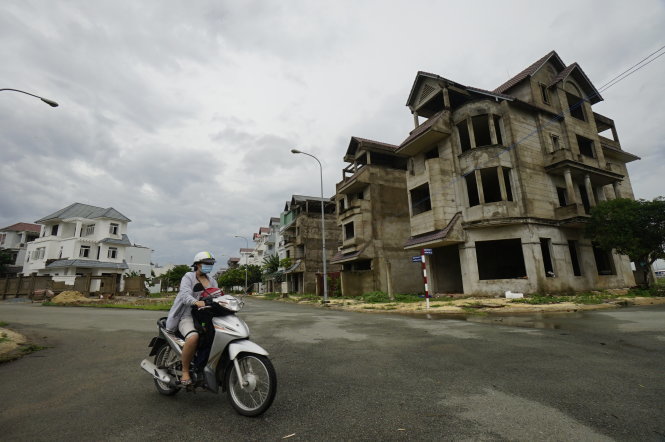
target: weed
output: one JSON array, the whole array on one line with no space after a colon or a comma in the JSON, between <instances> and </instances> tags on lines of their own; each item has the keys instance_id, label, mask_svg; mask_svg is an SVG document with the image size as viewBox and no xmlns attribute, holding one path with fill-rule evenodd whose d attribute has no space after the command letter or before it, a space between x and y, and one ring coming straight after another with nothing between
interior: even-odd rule
<instances>
[{"instance_id":1,"label":"weed","mask_svg":"<svg viewBox=\"0 0 665 442\"><path fill-rule=\"evenodd\" d=\"M9 339L6 333L3 332L1 336L0 337L0 343L8 341Z\"/></svg>"},{"instance_id":2,"label":"weed","mask_svg":"<svg viewBox=\"0 0 665 442\"><path fill-rule=\"evenodd\" d=\"M0 327L6 327L8 324L9 326L9 324L3 321L0 321Z\"/></svg>"}]
</instances>

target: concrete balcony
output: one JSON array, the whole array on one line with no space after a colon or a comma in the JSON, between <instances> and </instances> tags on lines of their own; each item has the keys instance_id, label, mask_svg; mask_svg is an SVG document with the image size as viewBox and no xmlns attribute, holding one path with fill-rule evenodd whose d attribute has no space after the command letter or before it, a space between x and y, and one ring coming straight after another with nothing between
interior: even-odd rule
<instances>
[{"instance_id":1,"label":"concrete balcony","mask_svg":"<svg viewBox=\"0 0 665 442\"><path fill-rule=\"evenodd\" d=\"M586 213L582 204L570 204L566 206L555 208L555 219L568 227L583 227L586 223L586 222L591 216Z\"/></svg>"},{"instance_id":2,"label":"concrete balcony","mask_svg":"<svg viewBox=\"0 0 665 442\"><path fill-rule=\"evenodd\" d=\"M337 194L351 194L359 192L367 186L371 181L371 170L379 168L382 166L366 165L359 165L351 164L344 169L343 170L343 181L337 183L336 188ZM352 174L349 176L346 174Z\"/></svg>"},{"instance_id":3,"label":"concrete balcony","mask_svg":"<svg viewBox=\"0 0 665 442\"><path fill-rule=\"evenodd\" d=\"M370 201L362 199L364 200L357 200L353 201L352 206L340 211L338 217L338 222L346 222L352 217L365 214L371 212L371 205Z\"/></svg>"},{"instance_id":4,"label":"concrete balcony","mask_svg":"<svg viewBox=\"0 0 665 442\"><path fill-rule=\"evenodd\" d=\"M442 111L432 117L412 131L409 136L401 144L397 152L399 155L408 156L414 156L430 149L440 141L451 135L452 131L452 126L450 120L450 111Z\"/></svg>"}]
</instances>

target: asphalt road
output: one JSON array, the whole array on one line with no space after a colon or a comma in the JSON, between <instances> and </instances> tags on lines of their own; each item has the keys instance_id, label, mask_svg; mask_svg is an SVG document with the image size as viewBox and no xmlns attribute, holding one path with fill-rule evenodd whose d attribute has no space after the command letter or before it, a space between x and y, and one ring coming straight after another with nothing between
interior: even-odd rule
<instances>
[{"instance_id":1,"label":"asphalt road","mask_svg":"<svg viewBox=\"0 0 665 442\"><path fill-rule=\"evenodd\" d=\"M270 410L258 419L236 415L224 395L181 393L172 398L156 393L150 376L139 368L161 312L52 307L0 302L0 320L50 348L0 366L0 440L22 441L57 440L300 440L665 440L665 306L625 309L551 318L490 320L486 323L346 312L251 299L241 314L251 327L253 339L269 351L278 375L278 394Z\"/></svg>"}]
</instances>

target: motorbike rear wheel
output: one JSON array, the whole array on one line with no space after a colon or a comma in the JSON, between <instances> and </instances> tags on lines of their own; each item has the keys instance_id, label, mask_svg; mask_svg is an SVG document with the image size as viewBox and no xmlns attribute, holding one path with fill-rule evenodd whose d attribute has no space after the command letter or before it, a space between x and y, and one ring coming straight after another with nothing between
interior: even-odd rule
<instances>
[{"instance_id":1,"label":"motorbike rear wheel","mask_svg":"<svg viewBox=\"0 0 665 442\"><path fill-rule=\"evenodd\" d=\"M225 383L227 387L229 400L234 409L240 414L246 416L257 416L265 412L273 402L276 392L277 382L275 370L271 362L266 356L248 353L244 353L236 357L243 377L240 381L233 363L228 370L225 377Z\"/></svg>"},{"instance_id":2,"label":"motorbike rear wheel","mask_svg":"<svg viewBox=\"0 0 665 442\"><path fill-rule=\"evenodd\" d=\"M168 344L164 343L157 351L154 363L158 368L167 370L170 376L175 376L174 370L180 362L179 355L174 351L171 348ZM156 388L160 394L169 396L174 395L180 391L180 388L172 387L165 383L155 378L154 381Z\"/></svg>"}]
</instances>

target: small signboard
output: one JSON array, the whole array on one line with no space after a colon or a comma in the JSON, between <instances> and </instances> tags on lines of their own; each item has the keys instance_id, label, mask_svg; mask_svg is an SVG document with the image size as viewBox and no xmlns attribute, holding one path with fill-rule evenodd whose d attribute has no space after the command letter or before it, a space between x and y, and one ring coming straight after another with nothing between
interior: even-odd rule
<instances>
[{"instance_id":1,"label":"small signboard","mask_svg":"<svg viewBox=\"0 0 665 442\"><path fill-rule=\"evenodd\" d=\"M424 254L427 255L431 255L433 254L433 250L430 248L427 248L423 249Z\"/></svg>"},{"instance_id":2,"label":"small signboard","mask_svg":"<svg viewBox=\"0 0 665 442\"><path fill-rule=\"evenodd\" d=\"M421 257L422 256L412 256L412 262L422 262Z\"/></svg>"}]
</instances>

